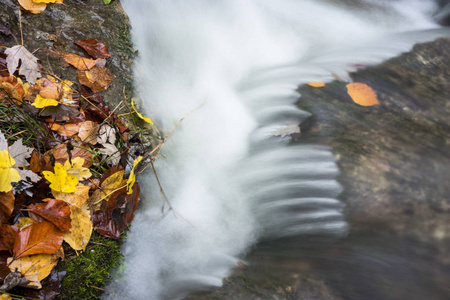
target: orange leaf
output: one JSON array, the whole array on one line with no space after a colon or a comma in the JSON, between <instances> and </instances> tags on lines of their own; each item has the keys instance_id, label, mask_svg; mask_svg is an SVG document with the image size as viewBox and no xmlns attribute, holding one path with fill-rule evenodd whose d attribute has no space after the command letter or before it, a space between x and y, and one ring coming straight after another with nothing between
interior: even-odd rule
<instances>
[{"instance_id":1,"label":"orange leaf","mask_svg":"<svg viewBox=\"0 0 450 300\"><path fill-rule=\"evenodd\" d=\"M97 61L92 59L82 57L71 53L68 53L64 55L64 60L68 63L75 67L76 69L84 71L92 68L96 65Z\"/></svg>"},{"instance_id":2,"label":"orange leaf","mask_svg":"<svg viewBox=\"0 0 450 300\"><path fill-rule=\"evenodd\" d=\"M80 129L81 125L82 124L74 124L66 123L68 124L53 123L49 123L49 126L51 130L59 132L58 133L58 134L65 137L72 136L78 133Z\"/></svg>"},{"instance_id":3,"label":"orange leaf","mask_svg":"<svg viewBox=\"0 0 450 300\"><path fill-rule=\"evenodd\" d=\"M321 87L325 86L325 83L321 82L311 82L306 84L312 87Z\"/></svg>"},{"instance_id":4,"label":"orange leaf","mask_svg":"<svg viewBox=\"0 0 450 300\"><path fill-rule=\"evenodd\" d=\"M25 94L22 83L18 81L17 77L12 76L8 76L10 77L0 77L0 89L2 89L6 91L10 97L14 98L20 106L21 103L22 105L22 100Z\"/></svg>"},{"instance_id":5,"label":"orange leaf","mask_svg":"<svg viewBox=\"0 0 450 300\"><path fill-rule=\"evenodd\" d=\"M46 4L44 3L35 3L31 0L19 0L19 4L26 10L29 11L34 14L38 14L45 10L46 8Z\"/></svg>"},{"instance_id":6,"label":"orange leaf","mask_svg":"<svg viewBox=\"0 0 450 300\"><path fill-rule=\"evenodd\" d=\"M19 234L19 238L15 242L13 251L14 259L21 258L19 257L35 254L52 254L58 251L64 239L64 233L57 228L56 226L49 222L43 221L45 222L35 223L22 230Z\"/></svg>"},{"instance_id":7,"label":"orange leaf","mask_svg":"<svg viewBox=\"0 0 450 300\"><path fill-rule=\"evenodd\" d=\"M366 84L362 83L349 83L351 84L347 84L347 91L350 96L354 102L362 106L369 106L378 105L380 104L378 99L375 93L371 87Z\"/></svg>"},{"instance_id":8,"label":"orange leaf","mask_svg":"<svg viewBox=\"0 0 450 300\"><path fill-rule=\"evenodd\" d=\"M79 70L77 73L78 78L81 84L88 87L95 92L101 92L107 89L111 83L116 77L111 73L109 69L96 66L89 70L83 71Z\"/></svg>"},{"instance_id":9,"label":"orange leaf","mask_svg":"<svg viewBox=\"0 0 450 300\"><path fill-rule=\"evenodd\" d=\"M50 199L48 202L44 203L36 204L28 206L28 209L30 217L37 222L42 221L41 217L46 220L50 222L60 229L61 231L65 232L69 231L71 226L70 209L69 205L63 200ZM39 215L40 217L36 216Z\"/></svg>"}]
</instances>

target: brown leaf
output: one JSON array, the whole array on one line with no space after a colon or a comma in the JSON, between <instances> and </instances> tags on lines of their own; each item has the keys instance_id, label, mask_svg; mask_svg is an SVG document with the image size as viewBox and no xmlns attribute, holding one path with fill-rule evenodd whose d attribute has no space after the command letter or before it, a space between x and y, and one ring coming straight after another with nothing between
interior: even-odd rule
<instances>
[{"instance_id":1,"label":"brown leaf","mask_svg":"<svg viewBox=\"0 0 450 300\"><path fill-rule=\"evenodd\" d=\"M6 251L0 251L0 281L3 281L5 278L10 272L10 270L7 265L7 258L11 255Z\"/></svg>"},{"instance_id":2,"label":"brown leaf","mask_svg":"<svg viewBox=\"0 0 450 300\"><path fill-rule=\"evenodd\" d=\"M64 233L51 223L43 221L45 222L35 223L24 229L19 234L19 238L15 242L13 251L14 259L33 254L53 254L59 250L63 241Z\"/></svg>"},{"instance_id":3,"label":"brown leaf","mask_svg":"<svg viewBox=\"0 0 450 300\"><path fill-rule=\"evenodd\" d=\"M41 111L39 115L42 117L52 117L51 121L54 122L65 122L70 121L72 117L77 117L81 114L80 113L77 107L69 106L61 104L57 106L52 106L46 107Z\"/></svg>"},{"instance_id":4,"label":"brown leaf","mask_svg":"<svg viewBox=\"0 0 450 300\"><path fill-rule=\"evenodd\" d=\"M92 68L96 65L97 61L92 59L85 58L72 53L68 53L63 56L65 61L75 67L76 69L84 71L84 70L88 70Z\"/></svg>"},{"instance_id":5,"label":"brown leaf","mask_svg":"<svg viewBox=\"0 0 450 300\"><path fill-rule=\"evenodd\" d=\"M46 168L50 165L50 170L52 170L51 165L51 160L50 155L54 156L56 162L63 164L70 158L67 151L67 144L60 144L54 148L44 153L43 160L44 160L44 164ZM89 145L84 143L74 142L71 144L75 147L71 152L72 158L80 157L85 159L83 167L89 168L92 164L92 160L93 154L82 148L90 149ZM78 146L83 147L83 148L76 147Z\"/></svg>"},{"instance_id":6,"label":"brown leaf","mask_svg":"<svg viewBox=\"0 0 450 300\"><path fill-rule=\"evenodd\" d=\"M378 99L375 93L371 87L366 84L362 83L349 83L351 84L347 84L347 91L350 96L354 102L362 106L369 106L378 105L380 104Z\"/></svg>"},{"instance_id":7,"label":"brown leaf","mask_svg":"<svg viewBox=\"0 0 450 300\"><path fill-rule=\"evenodd\" d=\"M71 214L69 205L63 200L50 199L48 202L39 204L31 205L28 207L28 211L31 218L37 222L42 221L35 217L37 215L50 222L60 229L61 231L66 232L70 230L71 225Z\"/></svg>"},{"instance_id":8,"label":"brown leaf","mask_svg":"<svg viewBox=\"0 0 450 300\"><path fill-rule=\"evenodd\" d=\"M66 137L72 136L78 133L80 129L81 125L82 124L70 124L50 123L49 126L51 130L55 131L60 135Z\"/></svg>"},{"instance_id":9,"label":"brown leaf","mask_svg":"<svg viewBox=\"0 0 450 300\"><path fill-rule=\"evenodd\" d=\"M115 78L115 76L111 73L109 69L96 66L91 69L84 71L78 71L77 74L79 80L82 85L89 87L92 91L97 92L101 92L106 90Z\"/></svg>"},{"instance_id":10,"label":"brown leaf","mask_svg":"<svg viewBox=\"0 0 450 300\"><path fill-rule=\"evenodd\" d=\"M94 39L83 39L76 42L74 43L84 49L89 55L96 59L103 58L101 59L106 59L112 56L107 50L106 46L102 43L101 43Z\"/></svg>"},{"instance_id":11,"label":"brown leaf","mask_svg":"<svg viewBox=\"0 0 450 300\"><path fill-rule=\"evenodd\" d=\"M6 77L10 76L7 66L6 60L7 56L6 54L0 53L0 76L5 77Z\"/></svg>"},{"instance_id":12,"label":"brown leaf","mask_svg":"<svg viewBox=\"0 0 450 300\"><path fill-rule=\"evenodd\" d=\"M82 141L90 144L93 145L97 144L97 137L99 128L97 122L90 121L86 121L81 124L78 135Z\"/></svg>"},{"instance_id":13,"label":"brown leaf","mask_svg":"<svg viewBox=\"0 0 450 300\"><path fill-rule=\"evenodd\" d=\"M8 191L10 192L0 192L0 224L6 222L10 217L14 209L14 200L15 198L12 191Z\"/></svg>"},{"instance_id":14,"label":"brown leaf","mask_svg":"<svg viewBox=\"0 0 450 300\"><path fill-rule=\"evenodd\" d=\"M38 290L32 289L24 289L24 296L37 299L49 300L53 300L60 294L61 290L62 281L67 271L58 271L55 267L51 272L49 276L44 279L41 283L43 288Z\"/></svg>"},{"instance_id":15,"label":"brown leaf","mask_svg":"<svg viewBox=\"0 0 450 300\"><path fill-rule=\"evenodd\" d=\"M6 91L8 95L16 100L19 105L22 104L22 100L25 94L25 92L23 88L23 86L20 81L19 83L15 76L10 76L6 77L0 77L0 89L2 89Z\"/></svg>"},{"instance_id":16,"label":"brown leaf","mask_svg":"<svg viewBox=\"0 0 450 300\"><path fill-rule=\"evenodd\" d=\"M9 251L12 255L14 243L18 236L18 231L17 227L4 224L0 226L0 251Z\"/></svg>"}]
</instances>

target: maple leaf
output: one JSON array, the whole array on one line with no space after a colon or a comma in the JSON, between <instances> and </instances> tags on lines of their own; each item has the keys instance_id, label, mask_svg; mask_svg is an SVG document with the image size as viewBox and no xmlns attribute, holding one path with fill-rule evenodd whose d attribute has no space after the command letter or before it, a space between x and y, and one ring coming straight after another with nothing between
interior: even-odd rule
<instances>
[{"instance_id":1,"label":"maple leaf","mask_svg":"<svg viewBox=\"0 0 450 300\"><path fill-rule=\"evenodd\" d=\"M151 124L154 125L154 123L149 118L145 117L140 113L136 110L133 99L131 99L131 104L134 111L140 118L146 122Z\"/></svg>"},{"instance_id":2,"label":"maple leaf","mask_svg":"<svg viewBox=\"0 0 450 300\"><path fill-rule=\"evenodd\" d=\"M35 183L41 180L42 178L31 170L27 170L17 169L18 172L21 178L21 180L33 183ZM15 191L16 193L16 190Z\"/></svg>"},{"instance_id":3,"label":"maple leaf","mask_svg":"<svg viewBox=\"0 0 450 300\"><path fill-rule=\"evenodd\" d=\"M0 192L8 192L12 190L11 182L16 182L20 181L20 176L17 170L13 168L15 162L8 151L9 150L1 150L0 153Z\"/></svg>"},{"instance_id":4,"label":"maple leaf","mask_svg":"<svg viewBox=\"0 0 450 300\"><path fill-rule=\"evenodd\" d=\"M14 259L33 254L52 254L58 251L63 241L64 233L57 228L56 226L49 222L44 221L39 223L34 223L19 232L19 238L15 242L13 251Z\"/></svg>"},{"instance_id":5,"label":"maple leaf","mask_svg":"<svg viewBox=\"0 0 450 300\"><path fill-rule=\"evenodd\" d=\"M65 193L58 191L52 190L52 194L56 199L60 199L71 205L78 206L76 207L82 208L83 206L89 198L89 192L90 188L91 187L80 184L79 183L76 187L77 190L73 193Z\"/></svg>"},{"instance_id":6,"label":"maple leaf","mask_svg":"<svg viewBox=\"0 0 450 300\"><path fill-rule=\"evenodd\" d=\"M78 183L78 179L73 175L68 175L65 167L61 163L56 163L54 169L54 173L49 171L44 171L42 172L45 178L51 183L49 187L53 190L59 191L67 193L72 193L76 191L76 187Z\"/></svg>"},{"instance_id":7,"label":"maple leaf","mask_svg":"<svg viewBox=\"0 0 450 300\"><path fill-rule=\"evenodd\" d=\"M34 84L37 78L41 78L40 68L36 57L27 50L23 45L17 45L10 48L7 48L4 53L8 55L6 59L8 70L12 75L15 72L19 64L19 61L21 61L21 65L19 69L19 74L25 76L26 80L30 83Z\"/></svg>"},{"instance_id":8,"label":"maple leaf","mask_svg":"<svg viewBox=\"0 0 450 300\"><path fill-rule=\"evenodd\" d=\"M72 159L72 164L71 164L68 159L64 164L65 169L66 167L67 173L68 175L72 175L76 177L79 181L85 180L92 176L92 175L88 168L83 167L83 166L85 159L80 157L77 157Z\"/></svg>"},{"instance_id":9,"label":"maple leaf","mask_svg":"<svg viewBox=\"0 0 450 300\"><path fill-rule=\"evenodd\" d=\"M22 257L18 259L8 258L7 262L11 271L14 272L20 272L26 279L30 281L28 285L38 289L42 288L40 281L47 277L58 262L60 258L65 256L61 247L56 253L52 254L40 254L29 256Z\"/></svg>"},{"instance_id":10,"label":"maple leaf","mask_svg":"<svg viewBox=\"0 0 450 300\"><path fill-rule=\"evenodd\" d=\"M362 83L349 83L351 84L347 84L347 91L350 96L354 102L362 106L369 106L378 105L380 104L378 99L375 93L371 87L366 84Z\"/></svg>"},{"instance_id":11,"label":"maple leaf","mask_svg":"<svg viewBox=\"0 0 450 300\"><path fill-rule=\"evenodd\" d=\"M53 99L44 98L40 95L37 95L34 101L31 105L37 108L42 108L50 106L57 106L61 103L57 100Z\"/></svg>"},{"instance_id":12,"label":"maple leaf","mask_svg":"<svg viewBox=\"0 0 450 300\"><path fill-rule=\"evenodd\" d=\"M20 167L24 167L29 166L29 164L27 160L31 157L31 153L33 152L33 148L27 146L23 144L22 138L21 138L15 142L9 147L9 151L11 155L15 161L15 165Z\"/></svg>"},{"instance_id":13,"label":"maple leaf","mask_svg":"<svg viewBox=\"0 0 450 300\"><path fill-rule=\"evenodd\" d=\"M64 241L68 243L74 250L85 250L88 243L92 234L93 226L90 215L75 205L71 205L70 207L72 219L71 224L71 230L64 235Z\"/></svg>"},{"instance_id":14,"label":"maple leaf","mask_svg":"<svg viewBox=\"0 0 450 300\"><path fill-rule=\"evenodd\" d=\"M133 166L126 184L127 188L127 194L131 194L133 192L132 189L133 186L135 182L136 177L135 174L135 168L140 161L141 161L143 157L141 156L140 156L133 162Z\"/></svg>"}]
</instances>

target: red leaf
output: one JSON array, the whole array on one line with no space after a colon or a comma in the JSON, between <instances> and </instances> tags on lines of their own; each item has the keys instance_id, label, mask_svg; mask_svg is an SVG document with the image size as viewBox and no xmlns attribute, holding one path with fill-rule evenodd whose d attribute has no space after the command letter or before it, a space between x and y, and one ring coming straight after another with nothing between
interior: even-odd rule
<instances>
[{"instance_id":1,"label":"red leaf","mask_svg":"<svg viewBox=\"0 0 450 300\"><path fill-rule=\"evenodd\" d=\"M83 39L76 42L74 43L84 49L89 55L96 59L100 58L104 58L104 59L108 58L112 56L108 51L106 47L103 43L101 43L94 39Z\"/></svg>"},{"instance_id":2,"label":"red leaf","mask_svg":"<svg viewBox=\"0 0 450 300\"><path fill-rule=\"evenodd\" d=\"M69 231L71 227L71 220L70 216L71 212L70 207L65 201L52 199L49 202L32 205L29 206L29 217L38 222L40 221L40 218L35 215L38 215L43 218L52 223L62 231L65 232Z\"/></svg>"},{"instance_id":3,"label":"red leaf","mask_svg":"<svg viewBox=\"0 0 450 300\"><path fill-rule=\"evenodd\" d=\"M19 238L15 242L13 251L14 259L33 254L52 254L58 251L60 248L64 238L64 233L51 223L46 221L39 223L35 223L24 229L19 234Z\"/></svg>"},{"instance_id":4,"label":"red leaf","mask_svg":"<svg viewBox=\"0 0 450 300\"><path fill-rule=\"evenodd\" d=\"M1 225L0 228L0 251L4 251L5 250L10 252L11 254L13 251L14 243L18 236L18 231L17 227L9 225Z\"/></svg>"}]
</instances>

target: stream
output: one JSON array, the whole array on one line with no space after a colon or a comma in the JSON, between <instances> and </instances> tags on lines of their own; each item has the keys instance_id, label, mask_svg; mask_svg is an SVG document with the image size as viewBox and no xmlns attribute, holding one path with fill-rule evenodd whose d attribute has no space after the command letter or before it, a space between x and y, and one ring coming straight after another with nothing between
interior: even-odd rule
<instances>
[{"instance_id":1,"label":"stream","mask_svg":"<svg viewBox=\"0 0 450 300\"><path fill-rule=\"evenodd\" d=\"M408 249L421 246L387 236L373 227L370 232L355 233L344 212L346 205L338 196L345 190L337 179L341 171L331 145L302 140L299 125L312 114L299 109L295 104L303 102L296 88L310 82L352 81L349 72L384 61L410 49L417 42L430 41L444 34L433 18L437 10L436 1L414 0L362 0L358 1L280 0L190 0L124 0L123 5L132 23L135 46L140 53L135 66L135 81L144 112L157 124L162 136L169 136L155 164L156 172L148 171L140 178L143 200L123 246L124 263L107 289L116 295L104 295L105 299L181 299L196 292L222 286L223 279L244 265L256 268L254 277L296 280L308 272L327 283L344 299L447 299L448 295L431 278L435 270L429 265L440 265L426 254L411 254ZM229 299L248 299L241 294Z\"/></svg>"}]
</instances>

